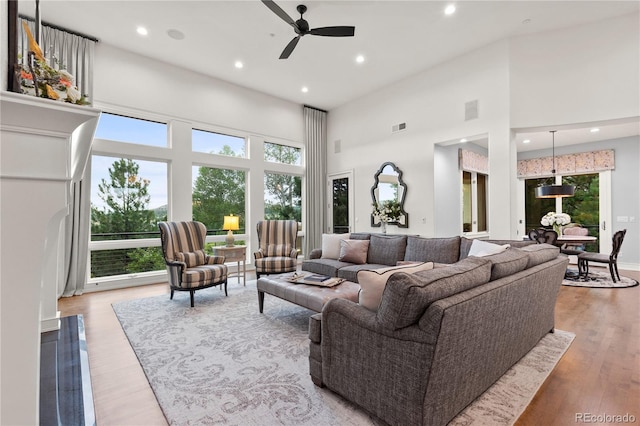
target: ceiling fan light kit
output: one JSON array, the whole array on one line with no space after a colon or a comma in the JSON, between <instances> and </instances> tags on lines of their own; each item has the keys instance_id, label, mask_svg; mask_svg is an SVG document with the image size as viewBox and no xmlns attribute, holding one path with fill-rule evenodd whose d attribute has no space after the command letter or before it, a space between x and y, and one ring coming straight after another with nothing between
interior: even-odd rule
<instances>
[{"instance_id":1,"label":"ceiling fan light kit","mask_svg":"<svg viewBox=\"0 0 640 426\"><path fill-rule=\"evenodd\" d=\"M570 197L574 196L575 186L571 185L557 185L545 185L537 187L535 191L536 198L561 198ZM552 173L555 179L556 174L555 161L555 134L556 130L549 131L552 135L552 158L553 164Z\"/></svg>"},{"instance_id":2,"label":"ceiling fan light kit","mask_svg":"<svg viewBox=\"0 0 640 426\"><path fill-rule=\"evenodd\" d=\"M290 41L280 55L279 59L287 59L291 54L299 42L300 38L308 34L317 36L340 37L352 37L355 33L355 27L351 26L338 26L322 27L310 29L308 22L303 18L303 14L307 11L307 7L302 4L298 5L296 9L300 15L300 19L295 21L281 8L273 0L261 0L265 5L280 18L293 27L297 36Z\"/></svg>"}]
</instances>

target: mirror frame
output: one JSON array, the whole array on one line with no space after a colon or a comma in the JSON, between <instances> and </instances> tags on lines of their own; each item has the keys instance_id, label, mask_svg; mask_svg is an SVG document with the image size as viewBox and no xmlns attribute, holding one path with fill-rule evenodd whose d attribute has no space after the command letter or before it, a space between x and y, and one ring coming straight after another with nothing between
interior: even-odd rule
<instances>
[{"instance_id":1,"label":"mirror frame","mask_svg":"<svg viewBox=\"0 0 640 426\"><path fill-rule=\"evenodd\" d=\"M378 201L376 200L375 191L378 187L379 183L379 178L386 166L391 166L398 175L398 185L403 188L401 200L398 200L403 219L399 221L391 221L387 223L398 226L400 228L409 228L408 215L404 209L404 204L407 192L407 186L402 178L403 172L392 162L384 162L374 176L374 184L371 188L371 193L372 203L376 204ZM376 222L376 219L372 212L371 217L371 227L381 227L381 221Z\"/></svg>"}]
</instances>

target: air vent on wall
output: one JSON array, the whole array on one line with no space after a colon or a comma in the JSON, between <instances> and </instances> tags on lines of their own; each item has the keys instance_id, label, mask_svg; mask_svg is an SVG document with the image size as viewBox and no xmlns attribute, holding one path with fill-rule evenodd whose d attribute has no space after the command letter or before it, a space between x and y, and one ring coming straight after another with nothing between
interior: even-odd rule
<instances>
[{"instance_id":1,"label":"air vent on wall","mask_svg":"<svg viewBox=\"0 0 640 426\"><path fill-rule=\"evenodd\" d=\"M406 123L400 123L396 125L393 125L392 128L392 133L398 132L406 129Z\"/></svg>"},{"instance_id":2,"label":"air vent on wall","mask_svg":"<svg viewBox=\"0 0 640 426\"><path fill-rule=\"evenodd\" d=\"M465 121L466 121L478 118L479 114L478 109L478 100L474 100L465 103Z\"/></svg>"}]
</instances>

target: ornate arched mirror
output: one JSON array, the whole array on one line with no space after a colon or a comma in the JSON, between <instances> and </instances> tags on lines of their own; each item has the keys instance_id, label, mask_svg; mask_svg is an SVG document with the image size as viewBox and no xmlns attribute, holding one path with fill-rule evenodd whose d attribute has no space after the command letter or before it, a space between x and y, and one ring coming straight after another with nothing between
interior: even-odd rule
<instances>
[{"instance_id":1,"label":"ornate arched mirror","mask_svg":"<svg viewBox=\"0 0 640 426\"><path fill-rule=\"evenodd\" d=\"M408 228L408 215L404 210L404 203L408 186L402 181L402 172L393 162L385 162L376 173L374 177L374 184L371 189L372 203L377 206L381 206L390 204L399 210L397 218L393 218L387 221L387 223L396 225L402 228ZM371 226L376 227L381 226L381 221L378 215L371 214Z\"/></svg>"}]
</instances>

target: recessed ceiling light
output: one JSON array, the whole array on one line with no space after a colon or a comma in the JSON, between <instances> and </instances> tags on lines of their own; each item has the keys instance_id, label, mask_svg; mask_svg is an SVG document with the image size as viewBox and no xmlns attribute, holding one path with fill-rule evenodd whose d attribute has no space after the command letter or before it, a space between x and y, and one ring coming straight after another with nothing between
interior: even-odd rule
<instances>
[{"instance_id":1,"label":"recessed ceiling light","mask_svg":"<svg viewBox=\"0 0 640 426\"><path fill-rule=\"evenodd\" d=\"M598 132L601 130L598 128L593 128L589 130L591 131L589 132L594 133Z\"/></svg>"},{"instance_id":2,"label":"recessed ceiling light","mask_svg":"<svg viewBox=\"0 0 640 426\"><path fill-rule=\"evenodd\" d=\"M466 143L467 141L467 139L465 138L463 138L461 139L460 140L461 143Z\"/></svg>"},{"instance_id":3,"label":"recessed ceiling light","mask_svg":"<svg viewBox=\"0 0 640 426\"><path fill-rule=\"evenodd\" d=\"M137 30L137 33L144 36L148 35L148 30L144 27L140 27L142 26L138 27L137 26L136 32Z\"/></svg>"},{"instance_id":4,"label":"recessed ceiling light","mask_svg":"<svg viewBox=\"0 0 640 426\"><path fill-rule=\"evenodd\" d=\"M243 64L241 61L236 61L235 63L235 67L239 69L242 69L244 65Z\"/></svg>"},{"instance_id":5,"label":"recessed ceiling light","mask_svg":"<svg viewBox=\"0 0 640 426\"><path fill-rule=\"evenodd\" d=\"M447 15L452 15L454 12L455 14L456 9L455 5L451 4L446 7L444 12L446 16Z\"/></svg>"},{"instance_id":6,"label":"recessed ceiling light","mask_svg":"<svg viewBox=\"0 0 640 426\"><path fill-rule=\"evenodd\" d=\"M356 58L356 62L358 63L362 63L366 60L365 59L363 55L358 55Z\"/></svg>"},{"instance_id":7,"label":"recessed ceiling light","mask_svg":"<svg viewBox=\"0 0 640 426\"><path fill-rule=\"evenodd\" d=\"M305 86L306 87L302 87L301 91L304 93L307 93L309 89Z\"/></svg>"},{"instance_id":8,"label":"recessed ceiling light","mask_svg":"<svg viewBox=\"0 0 640 426\"><path fill-rule=\"evenodd\" d=\"M173 39L177 40L181 40L185 38L185 37L184 33L176 29L169 29L167 32L168 36Z\"/></svg>"},{"instance_id":9,"label":"recessed ceiling light","mask_svg":"<svg viewBox=\"0 0 640 426\"><path fill-rule=\"evenodd\" d=\"M522 141L523 144L527 144L531 142L530 139L526 139Z\"/></svg>"}]
</instances>

